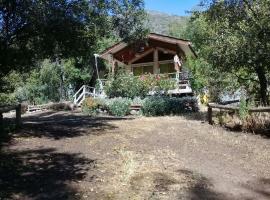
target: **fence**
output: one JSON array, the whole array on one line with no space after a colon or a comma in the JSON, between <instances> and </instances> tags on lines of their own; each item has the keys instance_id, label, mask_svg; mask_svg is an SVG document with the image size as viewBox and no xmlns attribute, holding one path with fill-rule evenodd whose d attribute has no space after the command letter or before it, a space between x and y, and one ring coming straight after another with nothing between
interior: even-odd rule
<instances>
[{"instance_id":1,"label":"fence","mask_svg":"<svg viewBox=\"0 0 270 200\"><path fill-rule=\"evenodd\" d=\"M15 118L16 126L17 128L21 126L21 104L17 104L19 105L8 105L0 106L0 128L4 127L3 126L3 113L10 112L8 111L16 110L16 120Z\"/></svg>"},{"instance_id":2,"label":"fence","mask_svg":"<svg viewBox=\"0 0 270 200\"><path fill-rule=\"evenodd\" d=\"M212 121L213 115L213 110L214 108L222 110L235 111L239 111L239 107L223 105L221 105L213 103L209 103L208 106L208 120L209 124L213 124L213 119ZM247 111L251 113L254 112L270 112L270 107L260 107L256 108L251 108Z\"/></svg>"}]
</instances>

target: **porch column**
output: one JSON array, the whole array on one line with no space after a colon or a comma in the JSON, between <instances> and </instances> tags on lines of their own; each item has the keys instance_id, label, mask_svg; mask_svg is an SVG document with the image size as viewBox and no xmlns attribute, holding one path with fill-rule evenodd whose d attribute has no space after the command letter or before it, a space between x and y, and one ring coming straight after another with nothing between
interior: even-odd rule
<instances>
[{"instance_id":1,"label":"porch column","mask_svg":"<svg viewBox=\"0 0 270 200\"><path fill-rule=\"evenodd\" d=\"M131 67L131 62L129 62L126 68L127 73L131 73L132 72Z\"/></svg>"},{"instance_id":2,"label":"porch column","mask_svg":"<svg viewBox=\"0 0 270 200\"><path fill-rule=\"evenodd\" d=\"M112 63L112 75L114 75L115 67L115 62L113 58Z\"/></svg>"},{"instance_id":3,"label":"porch column","mask_svg":"<svg viewBox=\"0 0 270 200\"><path fill-rule=\"evenodd\" d=\"M158 54L158 50L156 47L154 50L154 57L153 55L154 59L154 67L153 65L154 69L153 67L153 73L155 74L159 74L159 65L158 60L159 62Z\"/></svg>"},{"instance_id":4,"label":"porch column","mask_svg":"<svg viewBox=\"0 0 270 200\"><path fill-rule=\"evenodd\" d=\"M179 58L178 55L175 55L174 58L174 66L176 71L179 72L181 71L182 62Z\"/></svg>"},{"instance_id":5,"label":"porch column","mask_svg":"<svg viewBox=\"0 0 270 200\"><path fill-rule=\"evenodd\" d=\"M109 58L110 62L111 70L112 75L114 75L115 71L115 61L112 54L110 54L110 60Z\"/></svg>"}]
</instances>

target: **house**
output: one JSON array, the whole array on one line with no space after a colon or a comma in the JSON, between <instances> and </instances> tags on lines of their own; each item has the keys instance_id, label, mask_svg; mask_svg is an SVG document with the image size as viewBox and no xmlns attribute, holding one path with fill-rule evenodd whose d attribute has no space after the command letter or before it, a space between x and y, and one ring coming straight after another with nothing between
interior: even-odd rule
<instances>
[{"instance_id":1,"label":"house","mask_svg":"<svg viewBox=\"0 0 270 200\"><path fill-rule=\"evenodd\" d=\"M188 56L197 57L193 49L192 49L190 41L154 33L150 33L147 38L146 42L140 45L136 48L123 42L120 42L107 49L99 55L95 54L95 58L99 57L105 60L109 63L111 73L114 74L121 65L127 72L131 73L135 76L140 76L146 74L162 74L176 81L176 85L175 89L167 91L174 96L180 96L193 95L189 80L189 76L184 71L185 61ZM74 94L74 103L80 105L86 96L106 96L103 90L99 91L95 88L84 85ZM96 61L96 65L97 75L98 73L97 59ZM99 82L101 82L101 80L98 75Z\"/></svg>"},{"instance_id":2,"label":"house","mask_svg":"<svg viewBox=\"0 0 270 200\"><path fill-rule=\"evenodd\" d=\"M196 57L196 54L192 48L190 41L154 33L150 33L147 38L145 43L136 48L123 42L120 42L107 49L99 55L109 63L111 72L113 75L119 66L123 66L128 73L131 73L135 76L139 76L145 74L165 74L177 81L177 87L169 92L173 94L192 94L192 90L189 83L188 77L183 71L183 66L185 65L185 61L188 56Z\"/></svg>"}]
</instances>

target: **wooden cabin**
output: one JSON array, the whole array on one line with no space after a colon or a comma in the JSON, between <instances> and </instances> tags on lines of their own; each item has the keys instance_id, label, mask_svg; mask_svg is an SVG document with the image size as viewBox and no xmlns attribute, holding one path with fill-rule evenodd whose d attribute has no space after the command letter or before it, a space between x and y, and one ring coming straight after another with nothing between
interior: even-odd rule
<instances>
[{"instance_id":1,"label":"wooden cabin","mask_svg":"<svg viewBox=\"0 0 270 200\"><path fill-rule=\"evenodd\" d=\"M120 42L107 49L101 53L100 57L108 61L111 67L110 69L112 74L116 71L119 66L123 66L128 73L132 73L133 75L138 76L145 74L165 74L179 82L179 86L175 90L170 92L177 94L178 93L188 93L192 92L188 80L182 80L188 78L181 78L182 71L186 61L187 56L197 57L195 53L191 46L191 42L190 41L172 37L158 34L154 33L150 33L147 38L147 40L144 44L140 45L136 48L123 42ZM189 86L186 90L184 85Z\"/></svg>"}]
</instances>

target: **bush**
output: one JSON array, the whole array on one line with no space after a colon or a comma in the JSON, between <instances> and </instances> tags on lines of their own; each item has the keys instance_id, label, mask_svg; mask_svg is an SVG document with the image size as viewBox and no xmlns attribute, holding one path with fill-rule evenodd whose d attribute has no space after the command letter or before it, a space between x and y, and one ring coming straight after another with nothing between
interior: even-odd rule
<instances>
[{"instance_id":1,"label":"bush","mask_svg":"<svg viewBox=\"0 0 270 200\"><path fill-rule=\"evenodd\" d=\"M111 98L118 97L124 97L134 99L135 97L139 97L144 98L147 96L150 91L154 91L158 93L167 93L169 89L174 89L176 81L168 78L170 77L158 75L153 75L149 74L140 76L142 77L137 77L130 74L128 74L122 73L117 75L112 79L106 82L105 87L105 92L107 96Z\"/></svg>"},{"instance_id":2,"label":"bush","mask_svg":"<svg viewBox=\"0 0 270 200\"><path fill-rule=\"evenodd\" d=\"M132 99L136 97L144 97L148 94L149 90L149 89L145 83L141 80L139 78L132 75L122 74L123 75L118 75L113 79L110 80L106 82L105 87L104 87L106 95L111 98L119 97L132 98Z\"/></svg>"},{"instance_id":3,"label":"bush","mask_svg":"<svg viewBox=\"0 0 270 200\"><path fill-rule=\"evenodd\" d=\"M152 97L146 98L144 102L142 107L142 111L145 116L161 116L173 114L176 115L188 112L191 112L198 111L197 99L193 97L184 97L182 98L170 97L154 96Z\"/></svg>"},{"instance_id":4,"label":"bush","mask_svg":"<svg viewBox=\"0 0 270 200\"><path fill-rule=\"evenodd\" d=\"M66 110L74 110L74 104L70 102L66 101L65 102L53 103L49 103L47 107L49 109L57 111Z\"/></svg>"},{"instance_id":5,"label":"bush","mask_svg":"<svg viewBox=\"0 0 270 200\"><path fill-rule=\"evenodd\" d=\"M107 106L109 111L112 115L119 116L124 116L128 114L129 113L129 109L131 104L131 100L126 98L115 98L113 99L109 99L108 103L107 101Z\"/></svg>"},{"instance_id":6,"label":"bush","mask_svg":"<svg viewBox=\"0 0 270 200\"><path fill-rule=\"evenodd\" d=\"M0 93L0 105L5 105L14 104L16 103L16 99L13 94L10 94Z\"/></svg>"},{"instance_id":7,"label":"bush","mask_svg":"<svg viewBox=\"0 0 270 200\"><path fill-rule=\"evenodd\" d=\"M240 99L239 110L239 115L240 119L244 121L249 115L249 106L247 102L244 98L242 98Z\"/></svg>"},{"instance_id":8,"label":"bush","mask_svg":"<svg viewBox=\"0 0 270 200\"><path fill-rule=\"evenodd\" d=\"M81 108L82 106L82 111L87 114L91 115L95 115L97 114L97 110L99 106L99 102L95 99L91 97L86 98L83 102Z\"/></svg>"},{"instance_id":9,"label":"bush","mask_svg":"<svg viewBox=\"0 0 270 200\"><path fill-rule=\"evenodd\" d=\"M136 97L133 99L131 104L134 105L138 105L142 106L144 102L145 99L141 99L140 97Z\"/></svg>"}]
</instances>

